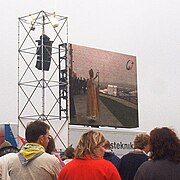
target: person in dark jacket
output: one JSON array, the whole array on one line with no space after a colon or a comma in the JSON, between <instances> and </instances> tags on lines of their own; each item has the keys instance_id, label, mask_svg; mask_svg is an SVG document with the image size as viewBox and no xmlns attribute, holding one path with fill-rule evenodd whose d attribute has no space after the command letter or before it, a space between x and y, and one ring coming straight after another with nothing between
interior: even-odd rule
<instances>
[{"instance_id":1,"label":"person in dark jacket","mask_svg":"<svg viewBox=\"0 0 180 180\"><path fill-rule=\"evenodd\" d=\"M105 159L113 163L116 168L118 169L118 165L120 160L120 158L114 154L114 153L111 149L110 143L107 139L104 146L105 149L104 158Z\"/></svg>"},{"instance_id":2,"label":"person in dark jacket","mask_svg":"<svg viewBox=\"0 0 180 180\"><path fill-rule=\"evenodd\" d=\"M149 156L146 154L149 152L150 148L150 137L148 134L144 133L139 133L141 134L137 134L134 141L134 150L123 156L120 161L118 169L121 175L122 179L123 180L133 180L136 172L139 167L141 164L149 159Z\"/></svg>"}]
</instances>

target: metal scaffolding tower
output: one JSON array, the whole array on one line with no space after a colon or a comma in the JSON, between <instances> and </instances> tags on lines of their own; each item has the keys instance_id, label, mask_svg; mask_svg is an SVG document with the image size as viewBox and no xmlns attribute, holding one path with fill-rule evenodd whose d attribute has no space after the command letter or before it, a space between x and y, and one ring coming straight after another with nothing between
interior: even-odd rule
<instances>
[{"instance_id":1,"label":"metal scaffolding tower","mask_svg":"<svg viewBox=\"0 0 180 180\"><path fill-rule=\"evenodd\" d=\"M54 138L58 148L61 149L67 147L68 143L68 90L69 83L68 74L68 26L67 17L65 17L51 13L41 11L36 13L19 18L18 25L18 115L19 135L24 136L25 127L30 121L37 120L42 120L49 124L51 129L51 133Z\"/></svg>"}]
</instances>

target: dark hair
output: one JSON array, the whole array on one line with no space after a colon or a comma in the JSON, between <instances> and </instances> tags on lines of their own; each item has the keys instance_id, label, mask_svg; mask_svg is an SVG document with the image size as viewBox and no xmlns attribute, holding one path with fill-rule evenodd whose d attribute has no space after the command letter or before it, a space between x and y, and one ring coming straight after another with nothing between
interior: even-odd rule
<instances>
[{"instance_id":1,"label":"dark hair","mask_svg":"<svg viewBox=\"0 0 180 180\"><path fill-rule=\"evenodd\" d=\"M111 149L111 145L109 140L106 140L104 146L105 149Z\"/></svg>"},{"instance_id":2,"label":"dark hair","mask_svg":"<svg viewBox=\"0 0 180 180\"><path fill-rule=\"evenodd\" d=\"M67 148L66 149L64 153L65 157L69 159L73 159L75 156L75 149L71 146L70 146Z\"/></svg>"},{"instance_id":3,"label":"dark hair","mask_svg":"<svg viewBox=\"0 0 180 180\"><path fill-rule=\"evenodd\" d=\"M37 141L39 137L39 136L44 135L46 135L48 129L50 129L50 126L43 121L39 120L35 120L37 121L31 122L29 123L26 129L25 135L26 137L26 139L28 143L33 143L37 142Z\"/></svg>"},{"instance_id":4,"label":"dark hair","mask_svg":"<svg viewBox=\"0 0 180 180\"><path fill-rule=\"evenodd\" d=\"M46 152L50 154L53 152L56 152L55 142L52 136L50 134L49 136L49 140L47 148L46 147Z\"/></svg>"},{"instance_id":5,"label":"dark hair","mask_svg":"<svg viewBox=\"0 0 180 180\"><path fill-rule=\"evenodd\" d=\"M150 133L150 144L151 150L150 148L151 153L151 157L153 161L154 160L167 159L176 163L180 162L180 141L175 132L172 130L166 127L161 127L163 128L157 128L153 129Z\"/></svg>"}]
</instances>

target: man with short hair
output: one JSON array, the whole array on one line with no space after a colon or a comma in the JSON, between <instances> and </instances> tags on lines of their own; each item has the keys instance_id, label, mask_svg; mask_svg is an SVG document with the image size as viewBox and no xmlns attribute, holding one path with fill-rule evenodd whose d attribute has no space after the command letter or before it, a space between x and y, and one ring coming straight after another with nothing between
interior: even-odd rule
<instances>
[{"instance_id":1,"label":"man with short hair","mask_svg":"<svg viewBox=\"0 0 180 180\"><path fill-rule=\"evenodd\" d=\"M19 179L30 180L34 179L35 180L46 180L44 179L52 180L56 180L57 176L61 169L62 168L57 158L56 157L45 152L45 150L48 144L49 140L49 132L50 128L49 125L42 121L38 120L29 123L26 129L25 135L28 143L25 144L20 151L15 157L10 159L8 165L8 170L11 180L15 180Z\"/></svg>"},{"instance_id":2,"label":"man with short hair","mask_svg":"<svg viewBox=\"0 0 180 180\"><path fill-rule=\"evenodd\" d=\"M129 153L124 155L120 160L119 166L118 169L121 175L122 180L133 180L136 172L139 167L143 162L147 161L149 157L148 156L147 154L150 150L150 137L148 134L144 133L139 133L141 134L137 134L134 140L134 150L130 152Z\"/></svg>"}]
</instances>

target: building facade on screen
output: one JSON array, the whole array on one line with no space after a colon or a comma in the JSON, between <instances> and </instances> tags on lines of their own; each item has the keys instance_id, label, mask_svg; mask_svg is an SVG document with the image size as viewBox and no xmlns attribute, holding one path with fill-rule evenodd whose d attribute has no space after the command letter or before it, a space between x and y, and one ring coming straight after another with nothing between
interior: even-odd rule
<instances>
[{"instance_id":1,"label":"building facade on screen","mask_svg":"<svg viewBox=\"0 0 180 180\"><path fill-rule=\"evenodd\" d=\"M70 124L78 125L103 126L118 127L131 128L138 127L138 102L137 79L137 75L136 56L129 55L92 48L78 45L70 44L70 104Z\"/></svg>"}]
</instances>

